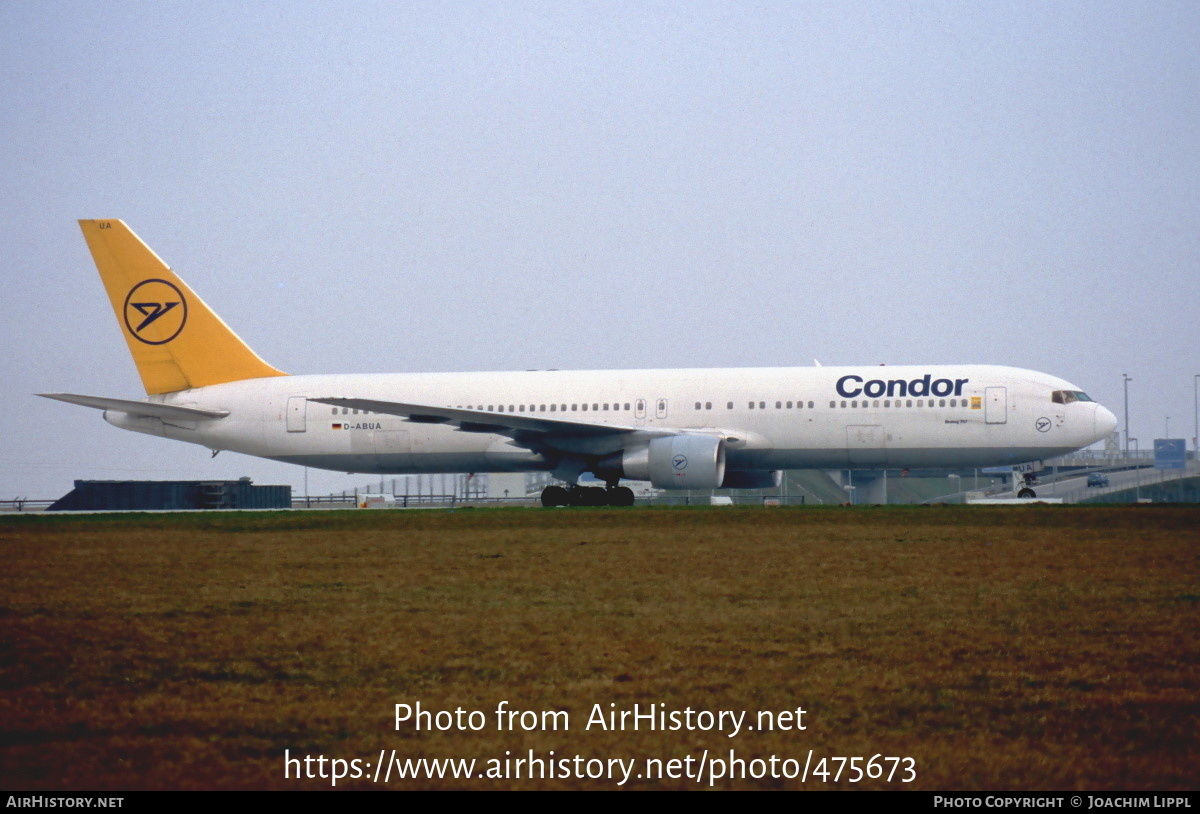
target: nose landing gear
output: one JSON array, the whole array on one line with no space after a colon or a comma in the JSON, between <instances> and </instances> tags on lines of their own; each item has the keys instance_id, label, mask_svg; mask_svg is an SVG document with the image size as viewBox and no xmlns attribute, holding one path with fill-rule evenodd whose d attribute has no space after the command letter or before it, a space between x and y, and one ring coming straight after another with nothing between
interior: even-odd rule
<instances>
[{"instance_id":1,"label":"nose landing gear","mask_svg":"<svg viewBox=\"0 0 1200 814\"><path fill-rule=\"evenodd\" d=\"M1031 474L1022 476L1015 482L1019 487L1016 494L1017 498L1022 499L1031 499L1036 497L1036 491L1031 487L1037 484L1036 476Z\"/></svg>"}]
</instances>

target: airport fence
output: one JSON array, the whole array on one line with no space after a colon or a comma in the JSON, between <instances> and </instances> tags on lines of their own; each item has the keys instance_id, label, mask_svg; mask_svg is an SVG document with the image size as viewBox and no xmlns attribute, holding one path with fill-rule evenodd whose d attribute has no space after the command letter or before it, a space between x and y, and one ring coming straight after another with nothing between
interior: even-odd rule
<instances>
[{"instance_id":1,"label":"airport fence","mask_svg":"<svg viewBox=\"0 0 1200 814\"><path fill-rule=\"evenodd\" d=\"M56 501L52 499L37 499L17 498L8 500L0 500L0 513L7 512L38 512L43 511Z\"/></svg>"}]
</instances>

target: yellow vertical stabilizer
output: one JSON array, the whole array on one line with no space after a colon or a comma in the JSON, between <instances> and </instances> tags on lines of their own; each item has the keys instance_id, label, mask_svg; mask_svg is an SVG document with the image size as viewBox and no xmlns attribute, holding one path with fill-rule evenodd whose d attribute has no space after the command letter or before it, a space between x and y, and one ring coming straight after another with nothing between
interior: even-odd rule
<instances>
[{"instance_id":1,"label":"yellow vertical stabilizer","mask_svg":"<svg viewBox=\"0 0 1200 814\"><path fill-rule=\"evenodd\" d=\"M153 395L247 379L286 375L260 359L171 269L120 220L83 220L79 222L148 395Z\"/></svg>"}]
</instances>

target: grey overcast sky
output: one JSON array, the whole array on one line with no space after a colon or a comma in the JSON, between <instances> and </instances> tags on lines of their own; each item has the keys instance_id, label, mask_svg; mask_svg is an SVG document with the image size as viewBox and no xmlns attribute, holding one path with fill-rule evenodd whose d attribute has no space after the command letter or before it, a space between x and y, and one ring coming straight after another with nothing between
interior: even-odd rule
<instances>
[{"instance_id":1,"label":"grey overcast sky","mask_svg":"<svg viewBox=\"0 0 1200 814\"><path fill-rule=\"evenodd\" d=\"M301 485L304 470L120 431L91 410L34 398L33 392L64 391L132 398L144 396L75 219L121 217L269 362L293 373L518 369L982 362L1028 367L1065 377L1122 415L1122 372L1130 375L1131 432L1145 449L1158 436L1193 436L1193 375L1200 371L1200 4L1189 2L1001 2L995 3L309 2L9 2L0 4L2 276L0 380L9 414L0 438L0 498L60 496L75 478L236 478ZM313 493L364 483L364 477L312 473Z\"/></svg>"}]
</instances>

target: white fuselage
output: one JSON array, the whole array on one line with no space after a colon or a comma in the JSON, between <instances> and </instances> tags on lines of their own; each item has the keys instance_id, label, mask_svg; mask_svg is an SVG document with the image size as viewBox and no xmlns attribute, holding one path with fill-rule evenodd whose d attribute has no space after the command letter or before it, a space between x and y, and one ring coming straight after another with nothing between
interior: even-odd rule
<instances>
[{"instance_id":1,"label":"white fuselage","mask_svg":"<svg viewBox=\"0 0 1200 814\"><path fill-rule=\"evenodd\" d=\"M339 471L372 473L469 472L543 470L555 468L553 457L519 445L501 434L463 431L446 424L411 422L402 417L332 406L311 399L349 397L624 427L630 431L583 443L578 453L595 459L639 441L641 433L671 431L724 437L730 470L965 467L1019 463L1067 453L1103 439L1117 424L1111 412L1095 402L1054 403L1051 393L1078 389L1058 377L1019 368L977 365L911 366L511 372L368 375L303 375L253 379L171 393L151 400L168 404L226 410L230 415L219 419L175 420L106 412L105 419L122 428L271 459Z\"/></svg>"}]
</instances>

